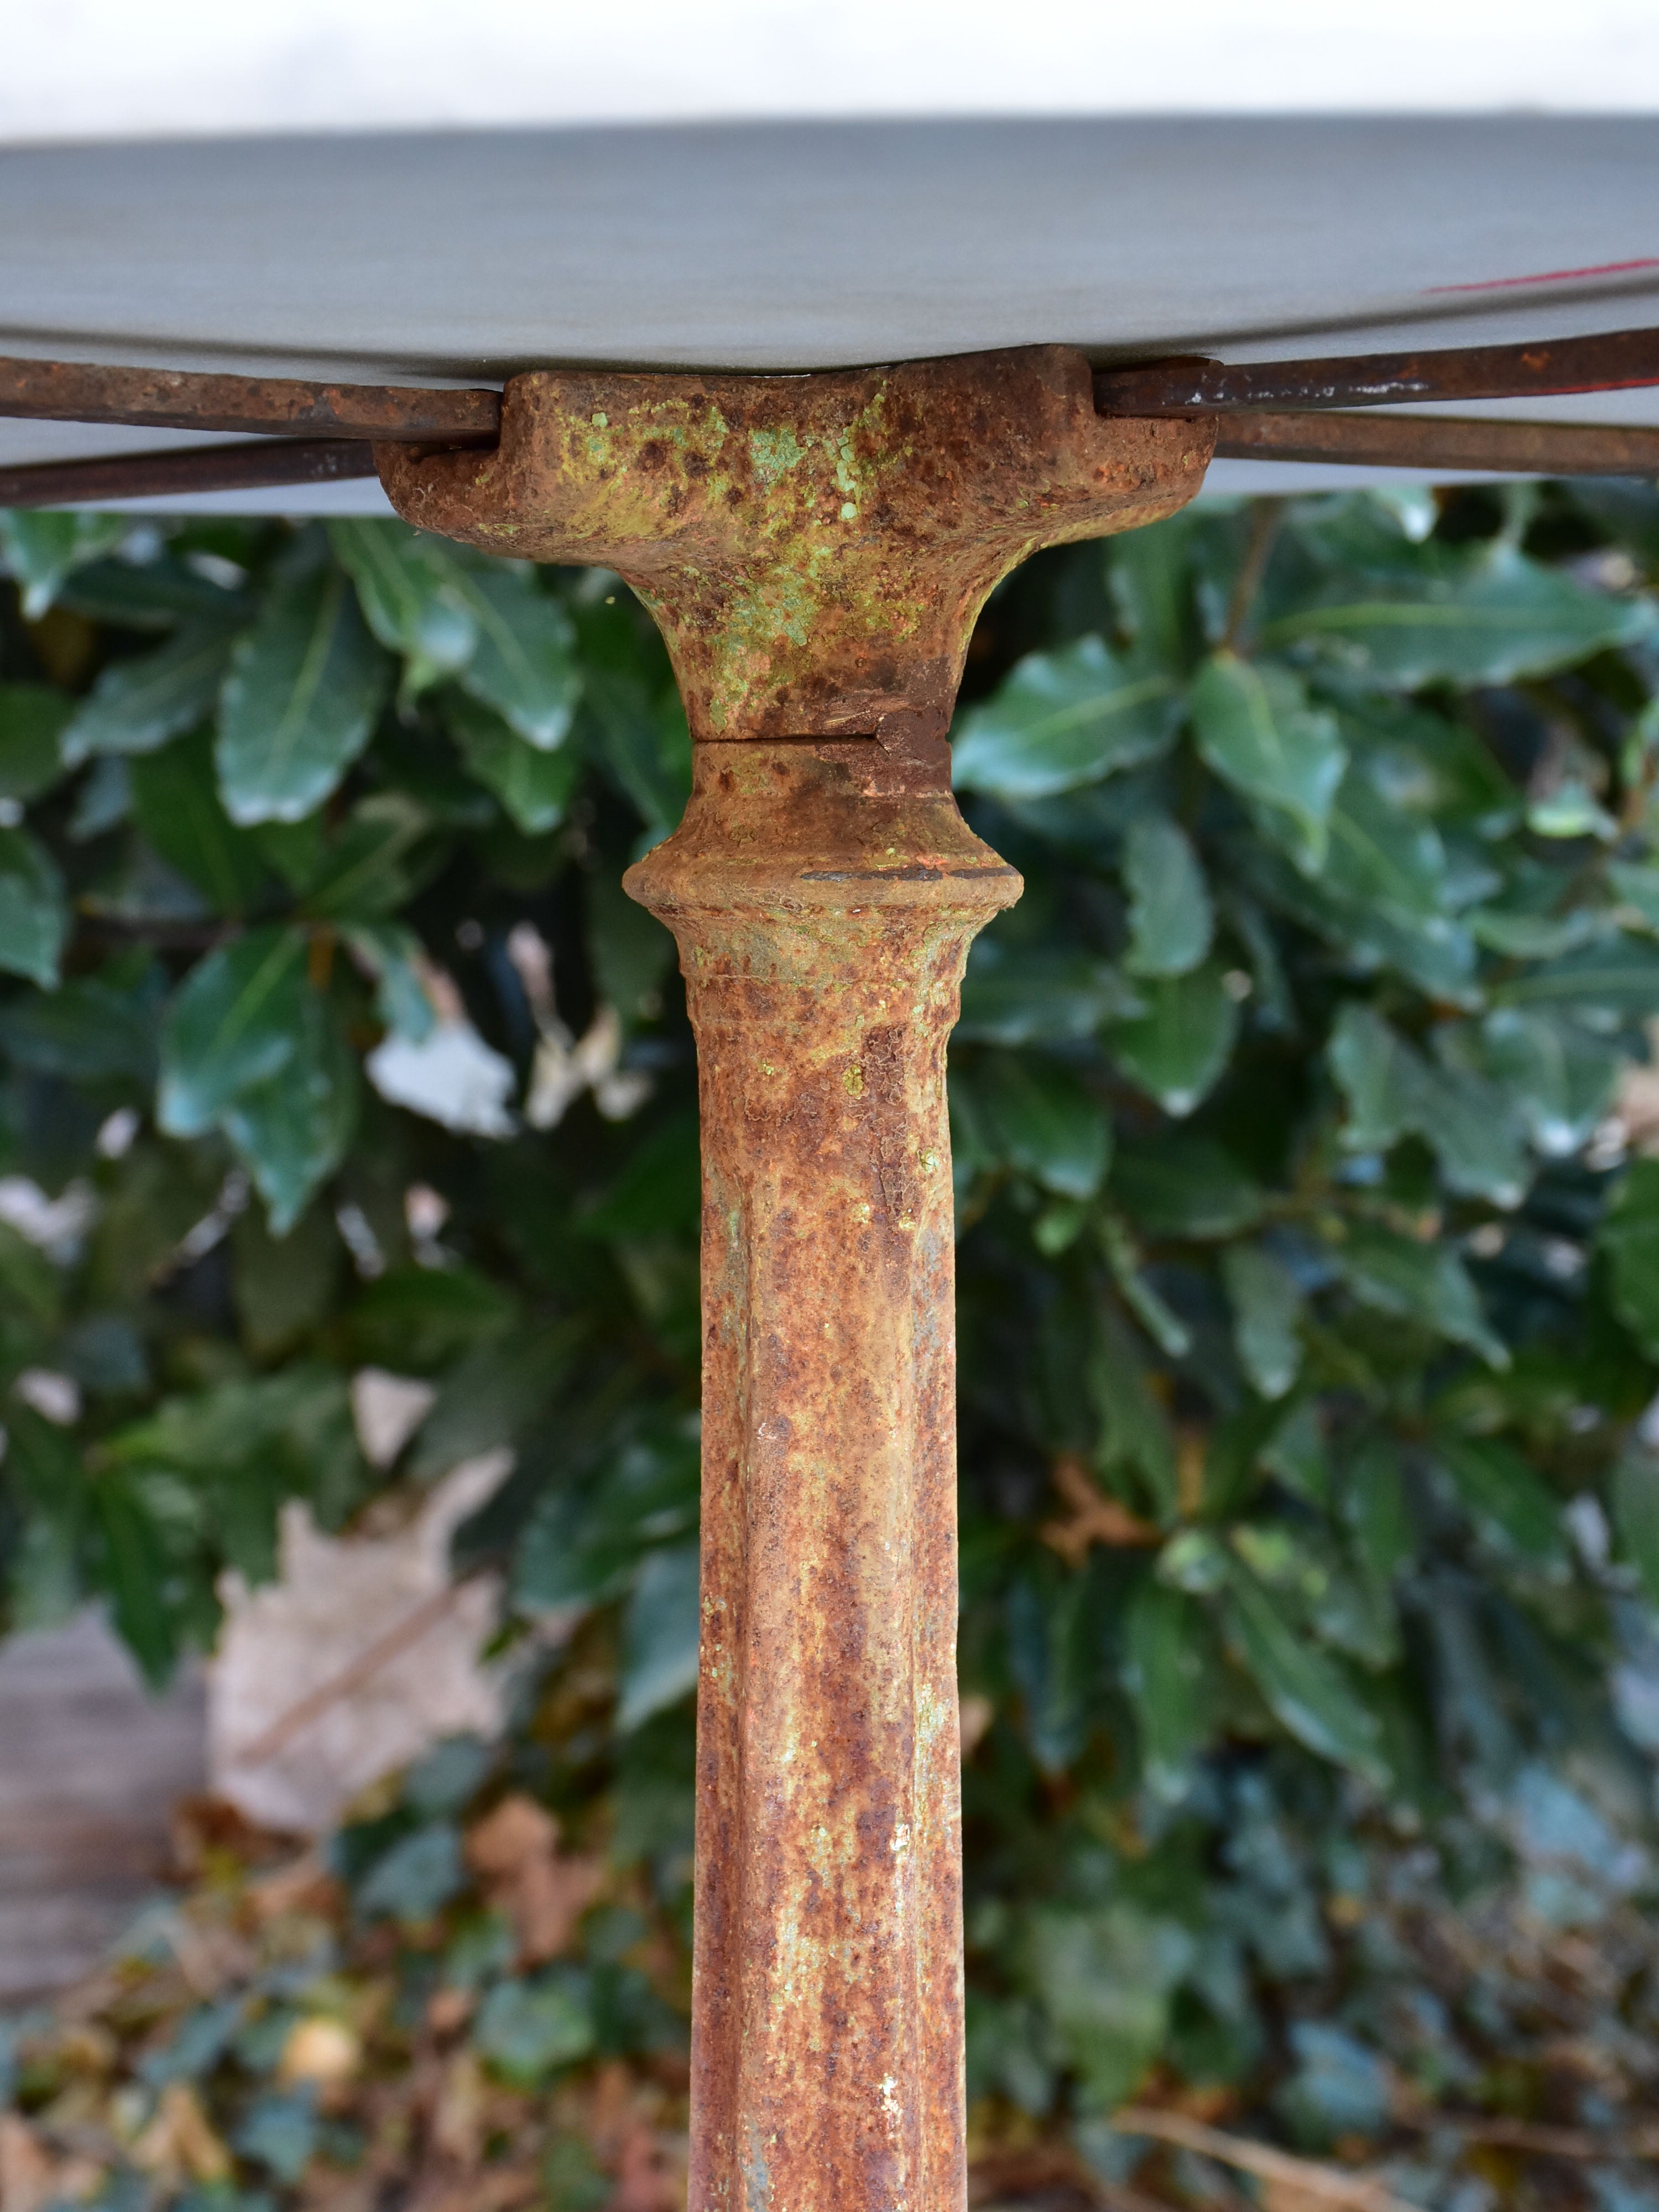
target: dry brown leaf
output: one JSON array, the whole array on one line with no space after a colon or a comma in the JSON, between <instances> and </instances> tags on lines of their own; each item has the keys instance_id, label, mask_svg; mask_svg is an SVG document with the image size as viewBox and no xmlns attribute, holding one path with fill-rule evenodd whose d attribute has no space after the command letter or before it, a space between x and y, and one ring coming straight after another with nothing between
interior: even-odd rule
<instances>
[{"instance_id":1,"label":"dry brown leaf","mask_svg":"<svg viewBox=\"0 0 1659 2212\"><path fill-rule=\"evenodd\" d=\"M57 2196L58 2160L29 2126L13 2114L0 2115L0 2212L39 2212Z\"/></svg>"},{"instance_id":2,"label":"dry brown leaf","mask_svg":"<svg viewBox=\"0 0 1659 2212\"><path fill-rule=\"evenodd\" d=\"M1043 1540L1074 1567L1081 1565L1092 1544L1098 1542L1116 1548L1155 1546L1162 1540L1160 1532L1101 1491L1080 1457L1068 1453L1057 1455L1051 1470L1052 1482L1070 1510L1065 1517L1047 1523L1041 1531Z\"/></svg>"},{"instance_id":3,"label":"dry brown leaf","mask_svg":"<svg viewBox=\"0 0 1659 2212\"><path fill-rule=\"evenodd\" d=\"M542 2192L538 2172L532 2166L502 2165L463 2177L440 2174L422 2182L408 2201L409 2212L507 2212L538 2197Z\"/></svg>"},{"instance_id":4,"label":"dry brown leaf","mask_svg":"<svg viewBox=\"0 0 1659 2212\"><path fill-rule=\"evenodd\" d=\"M981 1694L971 1693L961 1698L959 1708L959 1739L961 1757L968 1758L983 1738L994 1719L995 1709L992 1700Z\"/></svg>"},{"instance_id":5,"label":"dry brown leaf","mask_svg":"<svg viewBox=\"0 0 1659 2212\"><path fill-rule=\"evenodd\" d=\"M428 2027L434 2035L441 2037L452 2035L465 2024L476 2008L476 1996L472 1991L464 1988L447 1986L435 1990L427 2001L425 2017Z\"/></svg>"},{"instance_id":6,"label":"dry brown leaf","mask_svg":"<svg viewBox=\"0 0 1659 2212\"><path fill-rule=\"evenodd\" d=\"M434 2149L465 2167L475 2166L480 2159L488 2087L478 2057L471 2051L464 2049L451 2059L444 2069L431 2120L430 2140Z\"/></svg>"},{"instance_id":7,"label":"dry brown leaf","mask_svg":"<svg viewBox=\"0 0 1659 2212\"><path fill-rule=\"evenodd\" d=\"M1264 2212L1330 2212L1331 2198L1314 2195L1300 2185L1283 2180L1264 2179L1261 2185L1260 2201Z\"/></svg>"},{"instance_id":8,"label":"dry brown leaf","mask_svg":"<svg viewBox=\"0 0 1659 2212\"><path fill-rule=\"evenodd\" d=\"M523 1794L507 1797L467 1833L466 1861L480 1876L489 1901L507 1913L514 1924L522 1957L532 1964L554 1957L567 1947L578 1921L597 1893L603 1878L602 1862L558 1854L559 1825L551 1814Z\"/></svg>"},{"instance_id":9,"label":"dry brown leaf","mask_svg":"<svg viewBox=\"0 0 1659 2212\"><path fill-rule=\"evenodd\" d=\"M643 2118L638 2118L625 2130L615 2156L616 2189L605 2212L675 2212L684 2202L684 2173L668 2141Z\"/></svg>"},{"instance_id":10,"label":"dry brown leaf","mask_svg":"<svg viewBox=\"0 0 1659 2212\"><path fill-rule=\"evenodd\" d=\"M247 1882L244 1893L247 1907L257 1922L262 1923L291 1913L311 1913L323 1917L337 1910L343 1892L337 1878L331 1874L319 1851L311 1850Z\"/></svg>"},{"instance_id":11,"label":"dry brown leaf","mask_svg":"<svg viewBox=\"0 0 1659 2212\"><path fill-rule=\"evenodd\" d=\"M174 2185L185 2176L204 2184L228 2179L231 2170L230 2154L209 2122L190 2083L175 2081L163 2087L155 2116L131 2147L134 2163Z\"/></svg>"}]
</instances>

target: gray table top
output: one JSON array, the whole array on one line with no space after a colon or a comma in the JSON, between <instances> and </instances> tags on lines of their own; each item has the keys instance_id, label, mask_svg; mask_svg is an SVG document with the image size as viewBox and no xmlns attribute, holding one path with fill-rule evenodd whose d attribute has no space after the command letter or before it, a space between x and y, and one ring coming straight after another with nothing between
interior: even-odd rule
<instances>
[{"instance_id":1,"label":"gray table top","mask_svg":"<svg viewBox=\"0 0 1659 2212\"><path fill-rule=\"evenodd\" d=\"M790 371L1050 340L1078 345L1098 360L1185 350L1237 358L1547 336L1659 322L1659 121L1636 115L1149 115L769 120L198 137L0 147L0 353L374 380L499 381L519 368L580 362ZM178 442L170 434L0 422L0 461L65 458ZM1659 392L1528 403L1509 412L1659 423ZM383 509L374 484L233 496L235 503ZM1216 483L1261 479L1261 465L1220 464Z\"/></svg>"}]
</instances>

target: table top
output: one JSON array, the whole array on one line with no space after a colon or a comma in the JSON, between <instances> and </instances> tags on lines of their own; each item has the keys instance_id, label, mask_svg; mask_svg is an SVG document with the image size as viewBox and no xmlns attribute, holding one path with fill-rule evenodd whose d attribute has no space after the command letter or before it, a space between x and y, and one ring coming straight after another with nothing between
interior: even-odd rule
<instances>
[{"instance_id":1,"label":"table top","mask_svg":"<svg viewBox=\"0 0 1659 2212\"><path fill-rule=\"evenodd\" d=\"M1201 0L1172 27L1131 33L1130 10L1036 0L1019 15L1038 35L1011 40L1005 9L952 0L953 40L933 0L891 0L890 50L863 76L863 112L828 115L878 23L873 0L830 0L813 12L728 0L694 11L645 0L623 58L596 40L593 11L479 0L477 26L451 27L447 69L427 0L404 0L413 28L377 81L364 59L388 0L275 10L258 0L188 67L120 70L123 22L154 13L70 0L109 51L79 79L58 67L67 42L36 29L0 93L0 353L373 381L499 382L520 367L586 363L790 371L1058 340L1102 361L1194 350L1231 359L1516 339L1659 323L1659 119L1620 108L1659 99L1659 12L1585 0L1572 11L1519 0L1503 56L1478 45L1481 0L1405 0L1386 39L1332 0L1263 0L1258 40L1237 37L1238 9ZM0 463L141 451L200 435L0 422ZM1509 404L1511 414L1659 423L1659 392ZM374 483L225 495L235 505L386 511ZM1376 112L1409 82L1486 112ZM1216 483L1312 481L1305 471L1219 463ZM722 78L687 27L727 32ZM562 74L545 66L550 25L574 41ZM1546 112L1544 85L1600 112ZM971 112L1001 102L1097 112ZM1300 112L1227 112L1260 108L1275 90ZM892 113L902 100L965 112Z\"/></svg>"}]
</instances>

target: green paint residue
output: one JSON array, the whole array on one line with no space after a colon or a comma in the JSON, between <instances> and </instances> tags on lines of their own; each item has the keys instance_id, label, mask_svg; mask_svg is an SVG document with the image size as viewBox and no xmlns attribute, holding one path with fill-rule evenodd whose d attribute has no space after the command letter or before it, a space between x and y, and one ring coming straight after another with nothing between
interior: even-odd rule
<instances>
[{"instance_id":1,"label":"green paint residue","mask_svg":"<svg viewBox=\"0 0 1659 2212\"><path fill-rule=\"evenodd\" d=\"M758 429L750 432L749 440L751 459L757 474L769 490L787 472L795 469L805 457L805 450L800 444L792 426L774 430Z\"/></svg>"}]
</instances>

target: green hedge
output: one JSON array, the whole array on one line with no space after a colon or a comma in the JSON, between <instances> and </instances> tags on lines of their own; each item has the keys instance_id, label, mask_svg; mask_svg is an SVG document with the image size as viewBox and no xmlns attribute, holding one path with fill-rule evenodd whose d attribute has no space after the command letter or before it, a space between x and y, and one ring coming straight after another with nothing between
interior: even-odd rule
<instances>
[{"instance_id":1,"label":"green hedge","mask_svg":"<svg viewBox=\"0 0 1659 2212\"><path fill-rule=\"evenodd\" d=\"M981 2115L1068 2116L1102 2158L1099 2118L1148 2077L1267 2095L1310 2142L1385 2126L1384 2072L1468 2100L1534 2032L1431 1990L1429 1968L1367 1915L1502 1896L1553 1930L1601 1926L1647 1894L1659 1687L1659 1437L1642 1420L1659 1384L1659 1164L1639 1157L1641 1091L1620 1090L1659 1006L1659 883L1648 811L1659 741L1659 494L1620 485L1209 502L1151 531L1041 557L996 594L976 633L954 748L963 807L1029 886L975 948L951 1068L958 1200L971 2087ZM695 1070L669 939L619 892L623 866L674 823L689 781L688 737L655 633L614 576L493 563L387 523L183 525L19 513L0 519L9 572L0 673L1 1548L8 1620L27 1629L100 1592L153 1680L213 1636L221 1571L269 1575L284 1498L342 1528L386 1486L414 1491L471 1452L510 1443L516 1470L457 1549L506 1572L505 1648L562 1607L588 1608L477 1790L526 1785L684 1926L697 1408ZM433 1378L436 1405L389 1474L360 1455L348 1382L365 1362ZM471 1072L470 1130L404 1106L447 1051ZM361 1878L424 1817L405 1808L346 1850ZM1617 2000L1629 2033L1659 2032L1645 1968ZM1522 2109L1577 2109L1536 2054Z\"/></svg>"}]
</instances>

